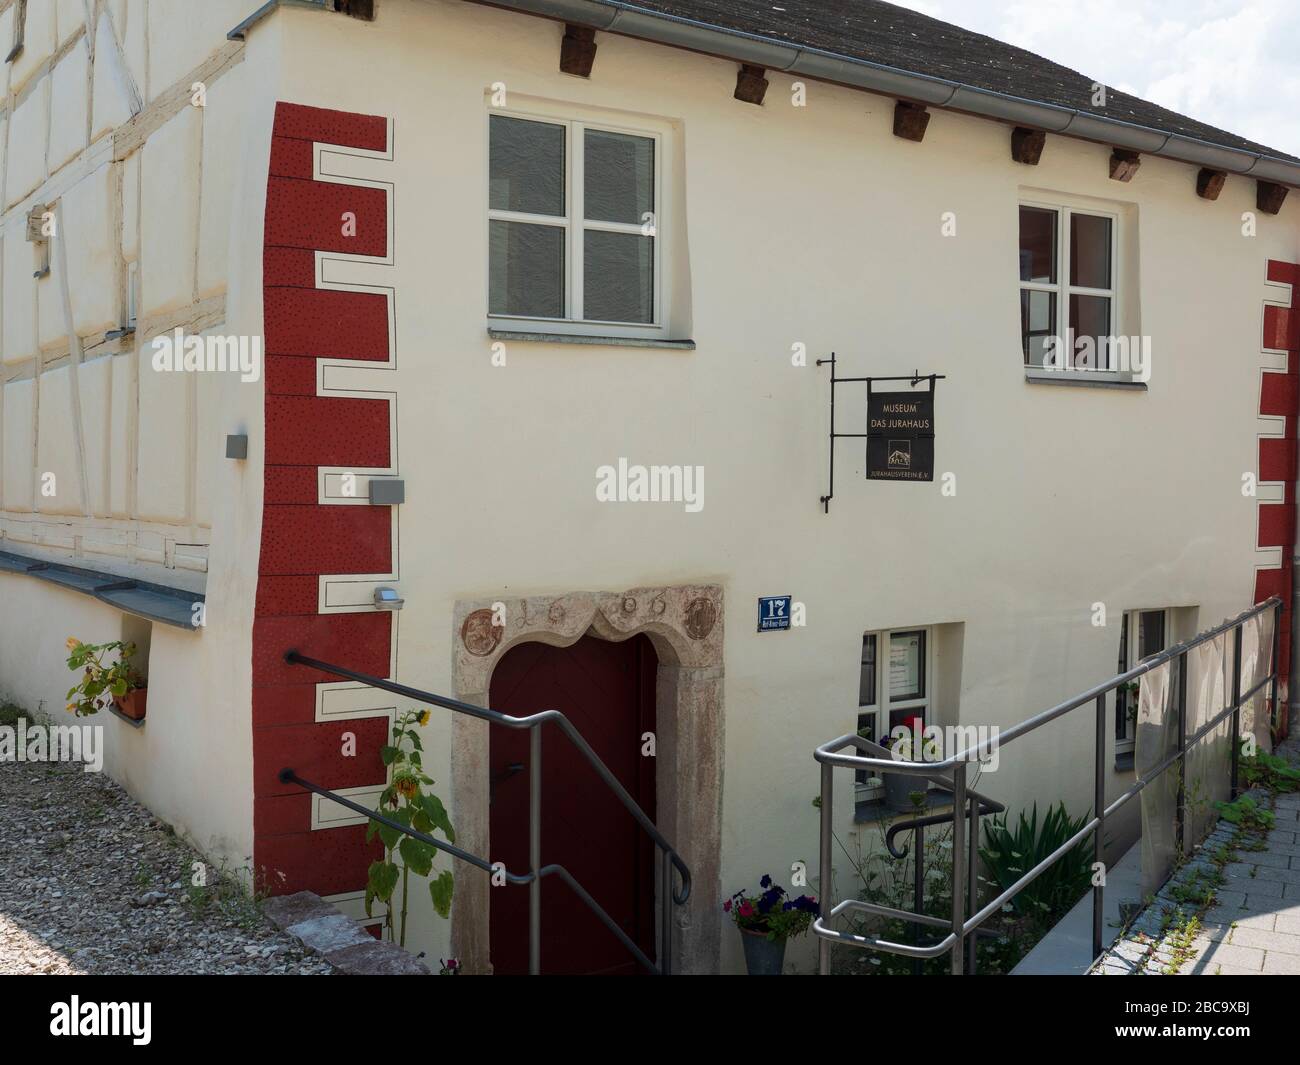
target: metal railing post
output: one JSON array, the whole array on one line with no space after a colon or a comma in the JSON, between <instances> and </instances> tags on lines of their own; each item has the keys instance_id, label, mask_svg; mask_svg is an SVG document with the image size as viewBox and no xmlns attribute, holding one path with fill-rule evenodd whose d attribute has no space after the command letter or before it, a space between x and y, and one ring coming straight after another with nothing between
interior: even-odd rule
<instances>
[{"instance_id":1,"label":"metal railing post","mask_svg":"<svg viewBox=\"0 0 1300 1065\"><path fill-rule=\"evenodd\" d=\"M924 826L918 825L913 831L914 863L914 879L913 892L914 912L919 914L924 912L925 862ZM917 923L913 928L913 945L920 945L923 934L923 926ZM923 975L924 960L916 957L913 961L913 975Z\"/></svg>"},{"instance_id":2,"label":"metal railing post","mask_svg":"<svg viewBox=\"0 0 1300 1065\"><path fill-rule=\"evenodd\" d=\"M821 766L821 783L819 868L820 886L819 910L821 921L827 921L831 916L832 852L834 766L824 762ZM830 975L830 940L819 937L819 975Z\"/></svg>"},{"instance_id":3,"label":"metal railing post","mask_svg":"<svg viewBox=\"0 0 1300 1065\"><path fill-rule=\"evenodd\" d=\"M1278 692L1280 636L1280 626L1282 618L1282 606L1280 602L1274 612L1273 622L1272 643L1271 674L1269 706L1269 718L1270 732L1281 729L1281 714L1277 699Z\"/></svg>"},{"instance_id":4,"label":"metal railing post","mask_svg":"<svg viewBox=\"0 0 1300 1065\"><path fill-rule=\"evenodd\" d=\"M1241 680L1242 634L1242 625L1238 624L1234 629L1233 688L1233 711L1231 717L1231 790L1230 799L1235 800L1238 796L1239 770Z\"/></svg>"},{"instance_id":5,"label":"metal railing post","mask_svg":"<svg viewBox=\"0 0 1300 1065\"><path fill-rule=\"evenodd\" d=\"M659 966L661 975L671 975L672 929L671 925L672 903L672 866L667 854L659 850L661 861L661 946Z\"/></svg>"},{"instance_id":6,"label":"metal railing post","mask_svg":"<svg viewBox=\"0 0 1300 1065\"><path fill-rule=\"evenodd\" d=\"M964 837L966 818L965 807L967 799L966 776L967 762L961 761L953 769L952 860L952 932L955 938L951 953L951 975L962 975L964 967L964 911L966 871L966 841Z\"/></svg>"},{"instance_id":7,"label":"metal railing post","mask_svg":"<svg viewBox=\"0 0 1300 1065\"><path fill-rule=\"evenodd\" d=\"M1175 814L1177 848L1179 859L1187 855L1186 831L1187 706L1186 702L1187 660L1188 651L1174 660L1178 668L1176 695L1177 708L1178 746L1179 755L1177 783L1178 787Z\"/></svg>"},{"instance_id":8,"label":"metal railing post","mask_svg":"<svg viewBox=\"0 0 1300 1065\"><path fill-rule=\"evenodd\" d=\"M1094 767L1094 815L1098 821L1094 835L1094 873L1092 931L1092 955L1094 959L1100 956L1103 950L1104 876L1097 876L1096 866L1103 863L1104 845L1105 778L1104 774L1106 743L1106 693L1101 693L1096 700ZM1118 697L1115 702L1119 712Z\"/></svg>"},{"instance_id":9,"label":"metal railing post","mask_svg":"<svg viewBox=\"0 0 1300 1065\"><path fill-rule=\"evenodd\" d=\"M533 878L529 885L529 975L540 975L541 866L542 735L540 727L534 727L530 732L530 751L529 784L530 789L529 858L530 872Z\"/></svg>"},{"instance_id":10,"label":"metal railing post","mask_svg":"<svg viewBox=\"0 0 1300 1065\"><path fill-rule=\"evenodd\" d=\"M974 914L978 909L978 880L979 856L978 852L980 805L977 797L973 795L969 798L970 808L970 837L968 841L968 913ZM975 976L977 967L978 934L972 933L969 937L967 947L967 973Z\"/></svg>"}]
</instances>

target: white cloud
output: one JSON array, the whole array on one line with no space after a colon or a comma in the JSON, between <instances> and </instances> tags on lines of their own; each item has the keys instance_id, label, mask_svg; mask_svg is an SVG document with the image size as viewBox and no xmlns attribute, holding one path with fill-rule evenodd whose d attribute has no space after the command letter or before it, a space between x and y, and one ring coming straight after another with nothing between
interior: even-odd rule
<instances>
[{"instance_id":1,"label":"white cloud","mask_svg":"<svg viewBox=\"0 0 1300 1065\"><path fill-rule=\"evenodd\" d=\"M1300 155L1300 5L1292 0L1150 0L922 0L893 0L893 2L1030 50L1112 86L1202 121L1293 155Z\"/></svg>"}]
</instances>

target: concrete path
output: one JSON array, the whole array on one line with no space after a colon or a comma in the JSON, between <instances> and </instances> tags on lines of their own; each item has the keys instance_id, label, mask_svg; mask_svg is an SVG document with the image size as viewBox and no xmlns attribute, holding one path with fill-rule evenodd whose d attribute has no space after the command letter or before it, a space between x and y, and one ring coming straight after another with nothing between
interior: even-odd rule
<instances>
[{"instance_id":1,"label":"concrete path","mask_svg":"<svg viewBox=\"0 0 1300 1065\"><path fill-rule=\"evenodd\" d=\"M1094 963L1092 947L1093 915L1093 894L1090 890L1025 956L1012 971L1010 975L1084 975ZM1131 847L1108 872L1103 899L1103 943L1108 945L1114 942L1121 930L1121 904L1134 904L1140 900L1141 849L1140 841Z\"/></svg>"},{"instance_id":2,"label":"concrete path","mask_svg":"<svg viewBox=\"0 0 1300 1065\"><path fill-rule=\"evenodd\" d=\"M1272 825L1252 830L1221 821L1191 859L1181 867L1093 971L1103 975L1241 975L1300 974L1300 793L1280 793L1273 797L1260 788L1246 793L1272 814ZM1279 747L1277 753L1300 766L1300 738L1300 733Z\"/></svg>"},{"instance_id":3,"label":"concrete path","mask_svg":"<svg viewBox=\"0 0 1300 1065\"><path fill-rule=\"evenodd\" d=\"M1274 802L1275 827L1264 837L1265 849L1260 851L1238 850L1239 860L1223 866L1224 882L1215 893L1215 904L1204 913L1203 932L1192 941L1193 953L1177 971L1183 975L1206 974L1237 975L1300 974L1300 793L1278 795Z\"/></svg>"}]
</instances>

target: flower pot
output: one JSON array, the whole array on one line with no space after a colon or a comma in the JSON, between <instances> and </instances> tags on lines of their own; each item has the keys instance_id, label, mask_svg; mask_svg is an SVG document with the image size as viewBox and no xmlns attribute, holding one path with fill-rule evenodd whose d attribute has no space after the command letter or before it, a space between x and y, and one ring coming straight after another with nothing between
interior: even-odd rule
<instances>
[{"instance_id":1,"label":"flower pot","mask_svg":"<svg viewBox=\"0 0 1300 1065\"><path fill-rule=\"evenodd\" d=\"M125 716L135 720L143 720L146 715L147 687L130 690L125 696L114 696L113 701L116 708Z\"/></svg>"},{"instance_id":2,"label":"flower pot","mask_svg":"<svg viewBox=\"0 0 1300 1065\"><path fill-rule=\"evenodd\" d=\"M926 781L922 777L898 773L884 772L885 805L891 811L910 812L917 808L912 799L912 793L925 791Z\"/></svg>"},{"instance_id":3,"label":"flower pot","mask_svg":"<svg viewBox=\"0 0 1300 1065\"><path fill-rule=\"evenodd\" d=\"M786 945L786 939L770 940L766 933L741 928L741 933L748 975L781 975Z\"/></svg>"}]
</instances>

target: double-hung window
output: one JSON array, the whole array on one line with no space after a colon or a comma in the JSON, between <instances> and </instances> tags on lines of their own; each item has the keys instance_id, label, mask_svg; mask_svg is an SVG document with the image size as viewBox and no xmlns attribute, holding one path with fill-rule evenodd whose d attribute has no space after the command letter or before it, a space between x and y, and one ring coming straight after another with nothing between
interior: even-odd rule
<instances>
[{"instance_id":1,"label":"double-hung window","mask_svg":"<svg viewBox=\"0 0 1300 1065\"><path fill-rule=\"evenodd\" d=\"M1165 609L1128 611L1124 613L1120 636L1119 659L1118 664L1120 674L1128 671L1145 659L1167 649L1170 629L1170 611ZM1129 753L1134 747L1138 706L1138 685L1134 682L1130 687L1117 690L1116 696L1115 737L1117 754Z\"/></svg>"},{"instance_id":2,"label":"double-hung window","mask_svg":"<svg viewBox=\"0 0 1300 1065\"><path fill-rule=\"evenodd\" d=\"M492 326L641 337L656 336L663 327L664 286L660 242L664 137L661 131L621 127L611 124L494 112L489 117L489 314Z\"/></svg>"},{"instance_id":3,"label":"double-hung window","mask_svg":"<svg viewBox=\"0 0 1300 1065\"><path fill-rule=\"evenodd\" d=\"M1104 212L1025 202L1019 208L1019 275L1022 352L1026 369L1089 373L1119 371L1112 341L1118 330L1117 260L1118 256L1118 216Z\"/></svg>"},{"instance_id":4,"label":"double-hung window","mask_svg":"<svg viewBox=\"0 0 1300 1065\"><path fill-rule=\"evenodd\" d=\"M928 725L931 699L931 680L930 631L927 627L867 633L863 635L859 679L858 734L877 743L883 743L893 729L900 726L911 727L915 717L918 731ZM855 774L859 801L875 797L882 785L879 777L862 769Z\"/></svg>"}]
</instances>

